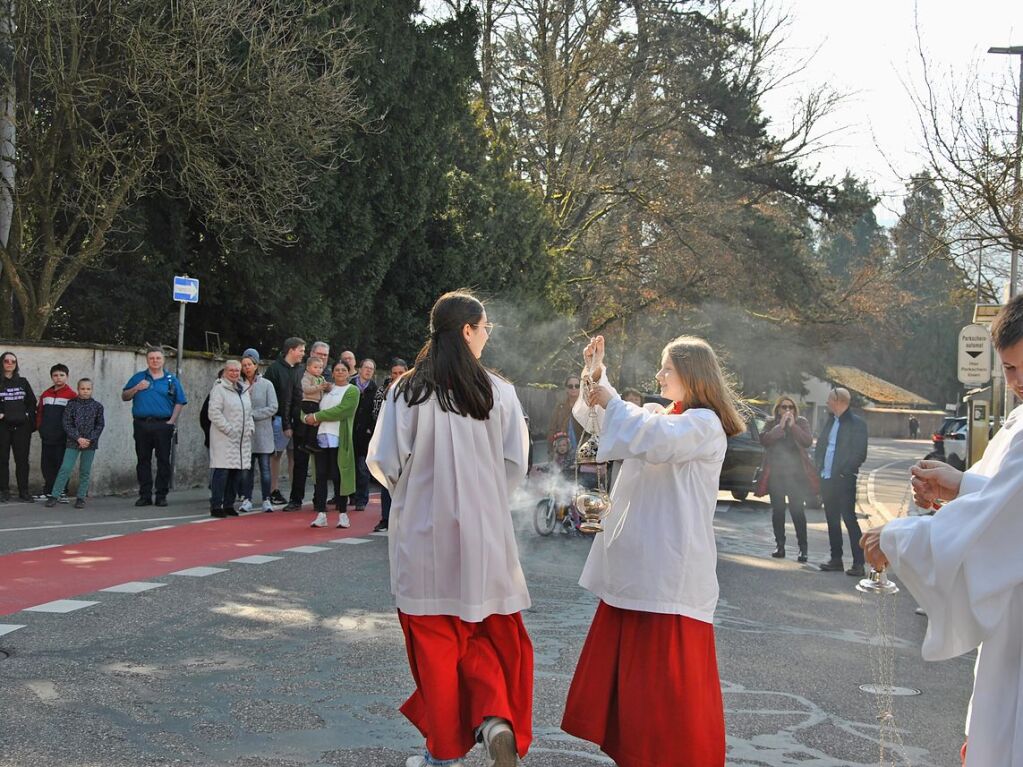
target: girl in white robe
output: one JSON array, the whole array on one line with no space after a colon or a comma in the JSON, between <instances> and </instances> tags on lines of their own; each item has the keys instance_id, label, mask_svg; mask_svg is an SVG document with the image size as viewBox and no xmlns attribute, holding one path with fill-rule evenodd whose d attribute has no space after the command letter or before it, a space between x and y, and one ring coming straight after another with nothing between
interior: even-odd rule
<instances>
[{"instance_id":1,"label":"girl in white robe","mask_svg":"<svg viewBox=\"0 0 1023 767\"><path fill-rule=\"evenodd\" d=\"M531 602L519 562L508 497L527 472L528 438L524 417L513 385L486 370L478 361L491 329L482 303L464 291L442 295L431 311L431 337L418 355L415 366L390 387L369 446L367 462L371 472L392 495L388 534L391 581L416 689L401 710L426 738L426 753L409 758L406 766L457 765L478 739L484 743L489 765L513 767L531 743L532 677L533 651L520 614Z\"/></svg>"},{"instance_id":2,"label":"girl in white robe","mask_svg":"<svg viewBox=\"0 0 1023 767\"><path fill-rule=\"evenodd\" d=\"M597 744L621 767L723 767L725 756L725 729L712 623L718 595L713 524L720 473L728 438L746 427L712 350L703 340L684 336L665 346L658 375L662 395L673 400L670 409L648 404L645 409L623 401L609 384L602 365L604 338L597 336L584 352L596 386L577 403L576 416L586 424L588 406L596 406L600 436L598 461L623 461L611 493L611 510L591 549L579 583L601 599L573 678L562 723L564 731Z\"/></svg>"}]
</instances>

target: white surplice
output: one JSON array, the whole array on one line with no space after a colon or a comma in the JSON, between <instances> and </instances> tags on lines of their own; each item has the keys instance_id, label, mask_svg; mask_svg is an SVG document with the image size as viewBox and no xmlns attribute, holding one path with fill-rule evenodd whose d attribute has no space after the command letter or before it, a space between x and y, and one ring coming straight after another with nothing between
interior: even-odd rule
<instances>
[{"instance_id":1,"label":"white surplice","mask_svg":"<svg viewBox=\"0 0 1023 767\"><path fill-rule=\"evenodd\" d=\"M392 494L388 536L392 592L399 610L410 615L452 615L468 622L479 622L491 614L512 614L530 607L530 599L519 561L508 495L524 478L527 470L528 434L521 406L512 384L491 374L494 404L487 421L442 411L435 397L411 408L393 386L389 389L368 449L367 464L374 477Z\"/></svg>"},{"instance_id":2,"label":"white surplice","mask_svg":"<svg viewBox=\"0 0 1023 767\"><path fill-rule=\"evenodd\" d=\"M1014 409L977 464L965 472L958 497L930 517L899 518L884 526L880 544L892 568L927 613L928 626L921 651L926 660L946 660L980 647L975 670L975 682L966 729L969 738L966 767L1023 767L1023 520L1023 405Z\"/></svg>"},{"instance_id":3,"label":"white surplice","mask_svg":"<svg viewBox=\"0 0 1023 767\"><path fill-rule=\"evenodd\" d=\"M664 414L656 404L640 408L619 398L603 373L599 383L614 394L606 409L597 408L600 442L598 461L622 461L611 491L611 509L604 523L604 533L596 534L579 583L611 606L632 610L681 615L712 624L719 592L716 570L717 553L713 527L720 473L728 441L716 412L698 407L676 415ZM573 412L584 426L590 421L582 392Z\"/></svg>"}]
</instances>

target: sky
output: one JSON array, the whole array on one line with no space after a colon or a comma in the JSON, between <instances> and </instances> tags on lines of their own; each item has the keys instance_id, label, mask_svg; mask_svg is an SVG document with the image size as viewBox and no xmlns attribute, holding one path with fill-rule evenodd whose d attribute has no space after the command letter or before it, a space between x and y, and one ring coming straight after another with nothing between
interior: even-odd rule
<instances>
[{"instance_id":1,"label":"sky","mask_svg":"<svg viewBox=\"0 0 1023 767\"><path fill-rule=\"evenodd\" d=\"M845 102L823 126L827 130L839 129L815 157L822 175L843 176L847 170L868 181L875 193L883 196L876 212L882 223L892 225L902 208L903 179L924 167L916 112L907 88L918 89L923 82L917 32L930 70L942 79L964 77L974 70L983 81L1018 78L1020 57L985 53L990 46L1023 45L1023 0L860 0L851 3L834 0L773 0L774 10L788 16L787 40L780 54L791 62L813 55L807 67L785 88L769 95L763 104L768 115L782 126L790 124L793 97L824 82L847 96Z\"/></svg>"}]
</instances>

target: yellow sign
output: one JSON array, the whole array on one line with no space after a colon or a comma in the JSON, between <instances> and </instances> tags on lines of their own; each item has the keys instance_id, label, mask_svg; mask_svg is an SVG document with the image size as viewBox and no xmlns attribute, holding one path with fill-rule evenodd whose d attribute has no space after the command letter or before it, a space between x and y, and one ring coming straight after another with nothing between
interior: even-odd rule
<instances>
[{"instance_id":1,"label":"yellow sign","mask_svg":"<svg viewBox=\"0 0 1023 767\"><path fill-rule=\"evenodd\" d=\"M1004 304L975 304L973 319L973 323L982 324L991 324L997 315L1004 306Z\"/></svg>"}]
</instances>

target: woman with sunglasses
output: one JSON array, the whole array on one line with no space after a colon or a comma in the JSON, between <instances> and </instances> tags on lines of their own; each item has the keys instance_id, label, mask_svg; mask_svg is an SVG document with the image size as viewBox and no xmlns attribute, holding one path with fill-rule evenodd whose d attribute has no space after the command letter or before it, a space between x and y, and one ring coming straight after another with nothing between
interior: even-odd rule
<instances>
[{"instance_id":1,"label":"woman with sunglasses","mask_svg":"<svg viewBox=\"0 0 1023 767\"><path fill-rule=\"evenodd\" d=\"M481 301L462 291L443 295L431 309L430 337L419 353L412 369L390 386L370 444L366 464L392 497L388 529L391 582L416 689L400 710L425 736L426 753L408 758L406 766L463 765L462 759L479 739L483 744L491 767L514 767L531 743L533 649L520 615L531 603L518 556L509 502L510 493L526 475L528 447L527 427L514 387L479 363L492 328Z\"/></svg>"},{"instance_id":2,"label":"woman with sunglasses","mask_svg":"<svg viewBox=\"0 0 1023 767\"><path fill-rule=\"evenodd\" d=\"M16 481L18 489L18 498L22 501L32 503L33 498L29 491L29 454L31 435L34 429L37 400L30 384L20 373L17 356L9 351L0 355L0 438L0 501L5 502L10 500L9 458L13 449L16 471Z\"/></svg>"},{"instance_id":3,"label":"woman with sunglasses","mask_svg":"<svg viewBox=\"0 0 1023 767\"><path fill-rule=\"evenodd\" d=\"M564 382L564 399L560 400L553 410L547 433L549 453L553 455L554 441L557 435L567 435L569 443L570 454L574 456L580 439L584 432L583 427L573 415L573 408L579 395L580 387L580 376L573 374L567 377Z\"/></svg>"},{"instance_id":4,"label":"woman with sunglasses","mask_svg":"<svg viewBox=\"0 0 1023 767\"><path fill-rule=\"evenodd\" d=\"M808 497L817 493L817 477L806 451L812 443L812 435L808 421L799 415L795 400L783 395L776 402L773 419L767 424L761 436L761 443L766 448L763 472L758 489L769 492L772 508L772 520L776 544L772 557L784 558L786 554L785 512L787 507L795 529L799 552L797 560L802 563L807 562L807 529L805 513L805 504Z\"/></svg>"}]
</instances>

